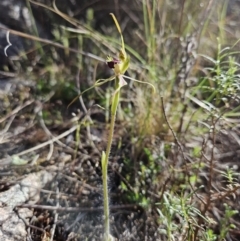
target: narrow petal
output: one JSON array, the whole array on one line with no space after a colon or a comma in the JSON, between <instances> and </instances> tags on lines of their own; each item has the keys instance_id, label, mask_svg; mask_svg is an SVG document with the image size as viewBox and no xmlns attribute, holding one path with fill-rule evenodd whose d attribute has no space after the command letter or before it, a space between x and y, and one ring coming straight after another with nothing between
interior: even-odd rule
<instances>
[{"instance_id":1,"label":"narrow petal","mask_svg":"<svg viewBox=\"0 0 240 241\"><path fill-rule=\"evenodd\" d=\"M119 77L119 86L120 88L128 84L127 83L125 80L122 75L117 76Z\"/></svg>"}]
</instances>

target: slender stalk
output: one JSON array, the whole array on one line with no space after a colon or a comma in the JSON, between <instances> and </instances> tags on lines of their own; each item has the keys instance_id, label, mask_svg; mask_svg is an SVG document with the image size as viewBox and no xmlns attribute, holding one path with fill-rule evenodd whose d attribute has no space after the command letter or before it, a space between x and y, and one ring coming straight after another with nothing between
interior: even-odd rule
<instances>
[{"instance_id":1,"label":"slender stalk","mask_svg":"<svg viewBox=\"0 0 240 241\"><path fill-rule=\"evenodd\" d=\"M102 172L103 186L104 206L104 227L105 225L104 241L108 241L112 240L110 233L109 209L109 205L108 186L108 163L112 144L116 115L117 108L119 103L120 94L120 90L118 90L114 95L113 97L111 109L111 118L110 127L107 145L106 154L104 151L102 154L102 161L101 159L102 165ZM119 78L120 77L116 76L116 82L119 83Z\"/></svg>"},{"instance_id":2,"label":"slender stalk","mask_svg":"<svg viewBox=\"0 0 240 241\"><path fill-rule=\"evenodd\" d=\"M106 153L106 159L108 163L108 161L111 149L113 136L114 132L115 122L116 117L116 113L119 101L120 93L120 91L116 91L118 92L114 94L111 110L111 117L110 128L109 133L107 146Z\"/></svg>"},{"instance_id":3,"label":"slender stalk","mask_svg":"<svg viewBox=\"0 0 240 241\"><path fill-rule=\"evenodd\" d=\"M108 181L107 170L106 155L104 151L102 154L102 172L103 186L104 204L104 237L104 241L108 241L108 237L110 236L110 232L109 215L109 205L108 188Z\"/></svg>"}]
</instances>

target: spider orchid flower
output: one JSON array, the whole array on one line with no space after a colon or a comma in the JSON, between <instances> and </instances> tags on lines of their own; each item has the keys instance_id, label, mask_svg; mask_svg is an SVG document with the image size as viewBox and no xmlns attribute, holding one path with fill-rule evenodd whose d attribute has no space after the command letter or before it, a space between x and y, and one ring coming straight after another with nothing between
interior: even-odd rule
<instances>
[{"instance_id":1,"label":"spider orchid flower","mask_svg":"<svg viewBox=\"0 0 240 241\"><path fill-rule=\"evenodd\" d=\"M120 90L120 88L127 84L127 83L123 77L125 73L129 66L130 59L123 48L124 48L124 44L123 42L122 48L119 52L119 58L115 58L110 56L108 56L106 62L109 68L113 69L114 71L115 77L118 81L118 85L117 88L114 93L115 93Z\"/></svg>"}]
</instances>

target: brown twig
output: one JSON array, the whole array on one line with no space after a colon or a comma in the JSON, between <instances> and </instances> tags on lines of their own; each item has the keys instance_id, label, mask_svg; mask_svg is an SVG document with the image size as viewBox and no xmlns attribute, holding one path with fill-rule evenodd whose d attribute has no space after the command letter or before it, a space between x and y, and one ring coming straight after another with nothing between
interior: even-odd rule
<instances>
[{"instance_id":1,"label":"brown twig","mask_svg":"<svg viewBox=\"0 0 240 241\"><path fill-rule=\"evenodd\" d=\"M47 44L63 49L86 56L99 61L101 62L105 62L105 60L104 59L97 56L93 54L82 51L77 50L73 48L65 47L64 45L54 42L50 40L45 39L28 34L22 32L7 28L1 27L0 28L0 29L10 33L11 34L15 35L28 39L35 41L36 41Z\"/></svg>"},{"instance_id":2,"label":"brown twig","mask_svg":"<svg viewBox=\"0 0 240 241\"><path fill-rule=\"evenodd\" d=\"M183 159L186 163L187 165L187 160L184 154L183 148L177 137L177 136L174 131L169 122L167 117L164 105L164 101L162 96L161 98L161 102L163 114L167 124L170 130L171 131L176 143L177 143L178 148L179 146L180 152L181 154Z\"/></svg>"},{"instance_id":3,"label":"brown twig","mask_svg":"<svg viewBox=\"0 0 240 241\"><path fill-rule=\"evenodd\" d=\"M88 208L72 207L66 207L42 205L28 204L23 204L16 207L21 208L30 208L46 210L62 212L77 212L75 211L84 212L90 212L103 211L103 207L92 207ZM129 204L131 205L122 205L110 206L111 211L112 210L127 209L137 209L142 207L141 206L133 205Z\"/></svg>"},{"instance_id":4,"label":"brown twig","mask_svg":"<svg viewBox=\"0 0 240 241\"><path fill-rule=\"evenodd\" d=\"M53 241L54 236L57 222L58 218L58 213L56 209L54 212L55 213L54 216L54 221L53 226L51 230L51 236L50 241ZM57 199L56 208L58 208L60 206L59 201L59 189L57 186L56 194L57 192L56 201Z\"/></svg>"},{"instance_id":5,"label":"brown twig","mask_svg":"<svg viewBox=\"0 0 240 241\"><path fill-rule=\"evenodd\" d=\"M19 106L16 108L11 112L2 118L0 119L0 123L4 122L4 121L13 115L17 114L18 112L29 105L30 105L35 101L33 100L30 100L26 101L23 105Z\"/></svg>"}]
</instances>

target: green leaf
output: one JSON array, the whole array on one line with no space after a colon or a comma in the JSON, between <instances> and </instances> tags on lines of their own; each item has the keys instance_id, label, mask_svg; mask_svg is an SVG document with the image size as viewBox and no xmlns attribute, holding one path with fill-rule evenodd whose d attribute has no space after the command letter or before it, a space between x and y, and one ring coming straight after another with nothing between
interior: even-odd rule
<instances>
[{"instance_id":1,"label":"green leaf","mask_svg":"<svg viewBox=\"0 0 240 241\"><path fill-rule=\"evenodd\" d=\"M23 159L16 155L15 155L13 156L12 157L12 164L15 165L25 165L29 162L27 160Z\"/></svg>"}]
</instances>

